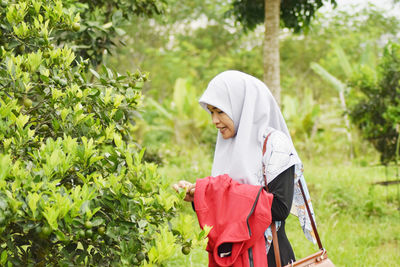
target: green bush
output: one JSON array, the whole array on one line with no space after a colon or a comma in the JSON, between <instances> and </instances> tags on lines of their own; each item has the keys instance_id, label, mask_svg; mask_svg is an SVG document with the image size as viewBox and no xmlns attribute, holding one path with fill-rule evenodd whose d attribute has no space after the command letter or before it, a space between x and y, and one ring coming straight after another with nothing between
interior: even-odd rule
<instances>
[{"instance_id":1,"label":"green bush","mask_svg":"<svg viewBox=\"0 0 400 267\"><path fill-rule=\"evenodd\" d=\"M174 242L183 241L178 230L174 236L166 224L174 215L174 205L179 199L167 191L168 184L161 183L154 164L142 162L144 150L137 149L130 132L141 97L140 89L147 76L139 72L123 76L105 67L100 73L90 68L89 60L78 59L67 44L60 45L57 38L63 32L74 31L80 17L72 8L63 8L63 2L32 0L12 3L3 0L0 9L1 44L0 85L0 252L0 262L2 266L86 265L97 266L160 264L168 258L177 246ZM159 239L170 244L168 251L159 246Z\"/></svg>"},{"instance_id":2,"label":"green bush","mask_svg":"<svg viewBox=\"0 0 400 267\"><path fill-rule=\"evenodd\" d=\"M349 98L351 101L349 110L349 114L353 122L358 126L364 138L371 142L381 155L381 162L386 165L391 161L398 161L399 149L400 125L400 45L395 43L389 43L385 48L378 70L378 77L375 77L369 69L365 68L352 79L351 86L353 87L352 94Z\"/></svg>"}]
</instances>

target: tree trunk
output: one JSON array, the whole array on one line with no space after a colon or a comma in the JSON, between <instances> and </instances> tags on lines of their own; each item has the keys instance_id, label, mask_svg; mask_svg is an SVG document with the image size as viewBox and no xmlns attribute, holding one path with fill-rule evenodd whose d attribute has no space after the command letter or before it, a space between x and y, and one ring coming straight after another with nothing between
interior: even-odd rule
<instances>
[{"instance_id":1,"label":"tree trunk","mask_svg":"<svg viewBox=\"0 0 400 267\"><path fill-rule=\"evenodd\" d=\"M279 106L281 101L280 96L281 92L280 83L280 65L279 42L280 18L280 4L281 0L265 0L265 19L264 23L265 27L264 42L263 53L264 51L264 81L271 91Z\"/></svg>"}]
</instances>

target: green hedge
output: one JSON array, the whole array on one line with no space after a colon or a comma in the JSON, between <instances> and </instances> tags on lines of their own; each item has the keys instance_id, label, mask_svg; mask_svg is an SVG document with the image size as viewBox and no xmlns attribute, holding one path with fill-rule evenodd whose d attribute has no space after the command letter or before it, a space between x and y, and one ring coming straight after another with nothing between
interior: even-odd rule
<instances>
[{"instance_id":1,"label":"green hedge","mask_svg":"<svg viewBox=\"0 0 400 267\"><path fill-rule=\"evenodd\" d=\"M161 183L154 164L142 162L144 151L134 141L131 131L141 98L140 90L148 75L138 72L121 75L104 66L99 72L91 68L90 60L76 57L73 49L63 36L80 30L80 16L73 1L67 1L68 6L63 6L63 1L28 0L11 2L3 1L0 10L0 58L0 255L0 264L4 266L87 265L91 266L142 265L160 264L168 258L183 240L178 228L172 235L170 220L174 215L178 197L170 193L167 184ZM169 245L169 249L160 246L165 239Z\"/></svg>"}]
</instances>

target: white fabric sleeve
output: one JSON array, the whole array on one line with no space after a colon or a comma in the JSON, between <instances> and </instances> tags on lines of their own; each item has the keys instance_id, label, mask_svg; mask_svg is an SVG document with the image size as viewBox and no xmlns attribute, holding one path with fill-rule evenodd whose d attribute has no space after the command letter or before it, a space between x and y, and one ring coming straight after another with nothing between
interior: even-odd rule
<instances>
[{"instance_id":1,"label":"white fabric sleeve","mask_svg":"<svg viewBox=\"0 0 400 267\"><path fill-rule=\"evenodd\" d=\"M273 131L269 137L267 143L266 151L263 157L263 164L265 167L265 172L267 179L267 183L269 183L277 177L281 173L290 167L295 164L293 155L292 151L292 147L288 138L283 132L277 131Z\"/></svg>"}]
</instances>

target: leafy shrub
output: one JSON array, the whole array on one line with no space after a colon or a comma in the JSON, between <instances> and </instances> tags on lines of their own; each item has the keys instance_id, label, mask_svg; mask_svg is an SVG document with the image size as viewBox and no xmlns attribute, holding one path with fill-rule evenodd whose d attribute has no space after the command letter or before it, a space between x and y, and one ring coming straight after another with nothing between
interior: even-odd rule
<instances>
[{"instance_id":1,"label":"leafy shrub","mask_svg":"<svg viewBox=\"0 0 400 267\"><path fill-rule=\"evenodd\" d=\"M170 241L170 250L177 249L174 241L179 242L179 231L172 235L166 224L174 215L174 206L179 198L167 192L167 185L159 182L156 166L142 161L144 151L137 148L130 132L141 97L140 89L147 76L139 72L123 76L104 66L100 74L91 68L91 76L85 71L90 67L88 60L78 59L67 44L60 46L57 41L58 34L74 30L74 23L79 22L79 15L71 8L64 8L62 1L47 1L34 0L3 4L0 8L1 42L0 87L0 249L2 266L87 265L124 265L159 264L172 254L158 247L154 236Z\"/></svg>"},{"instance_id":2,"label":"leafy shrub","mask_svg":"<svg viewBox=\"0 0 400 267\"><path fill-rule=\"evenodd\" d=\"M400 45L395 43L390 43L384 48L384 53L379 66L377 78L366 68L353 78L351 84L353 91L349 99L351 100L349 114L352 120L361 131L363 137L370 141L373 145L381 154L381 163L386 164L392 161L397 161L399 152L400 118Z\"/></svg>"}]
</instances>

